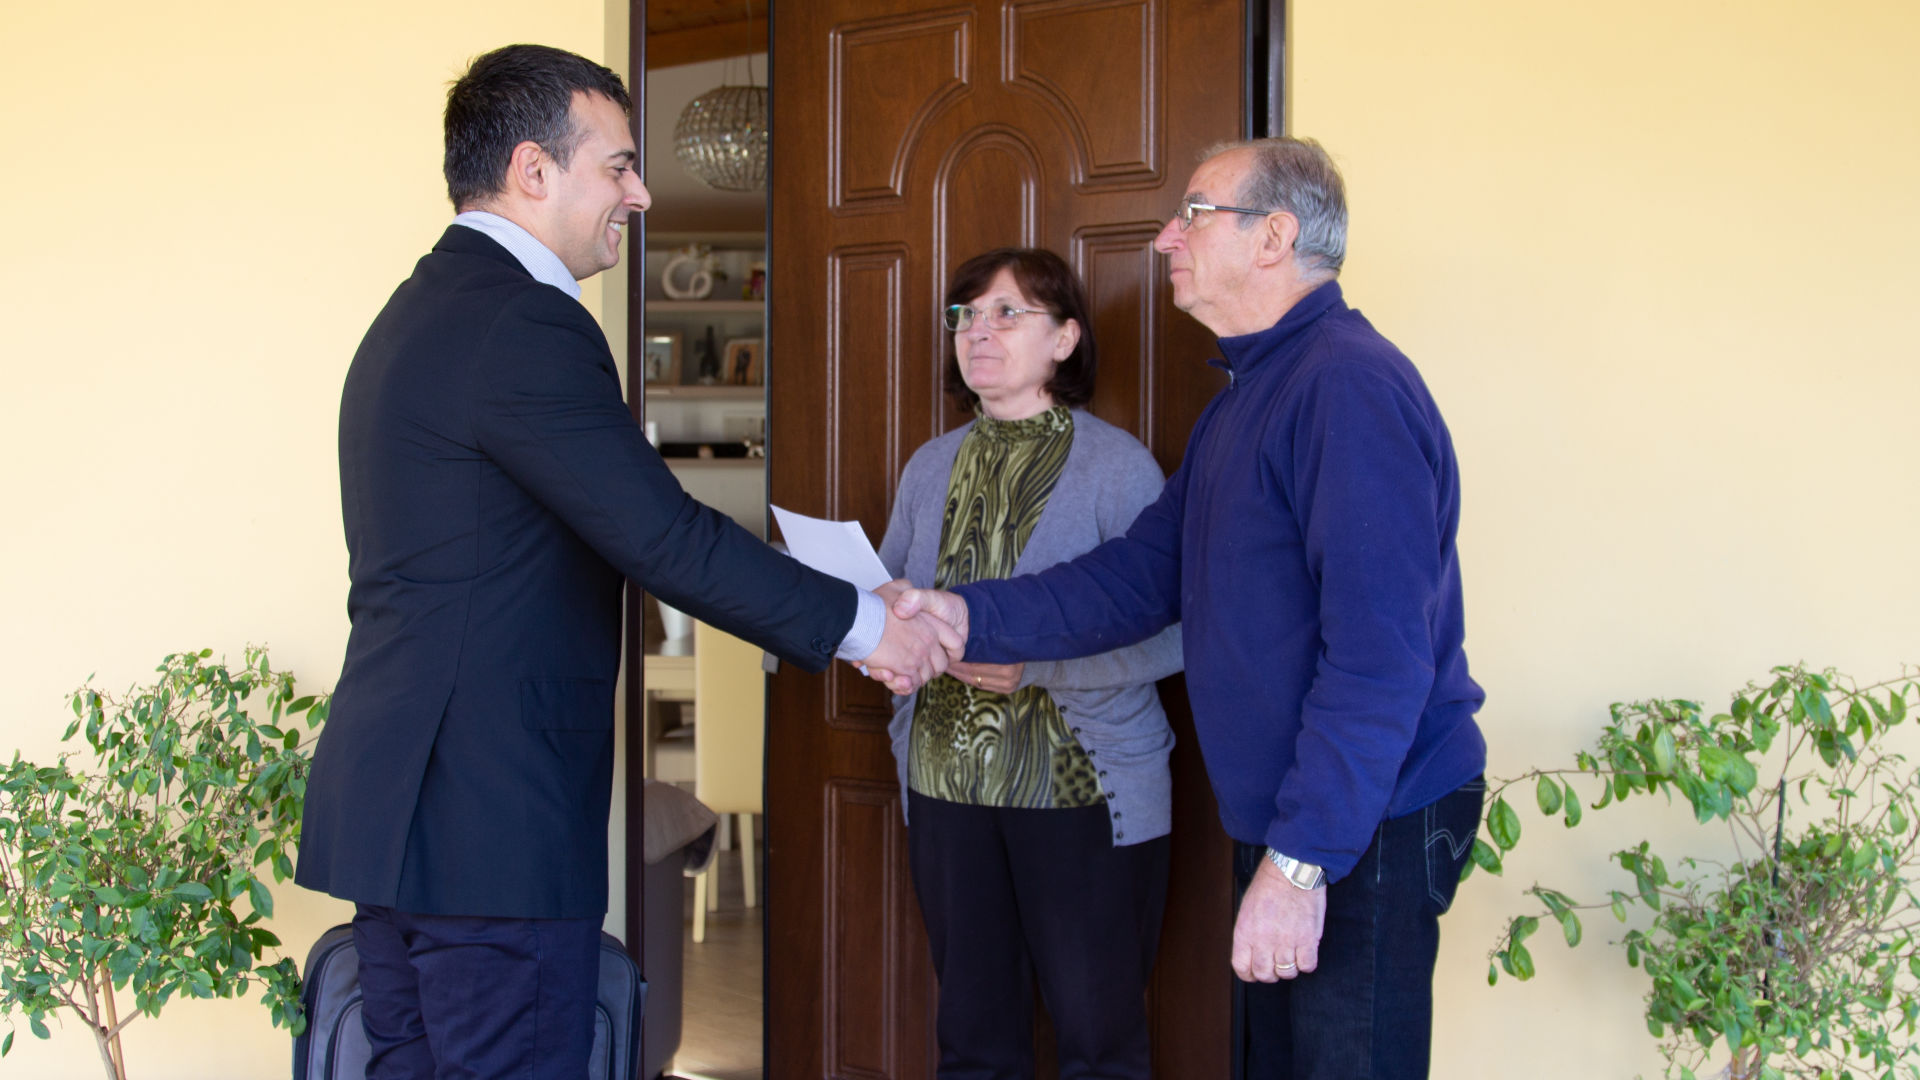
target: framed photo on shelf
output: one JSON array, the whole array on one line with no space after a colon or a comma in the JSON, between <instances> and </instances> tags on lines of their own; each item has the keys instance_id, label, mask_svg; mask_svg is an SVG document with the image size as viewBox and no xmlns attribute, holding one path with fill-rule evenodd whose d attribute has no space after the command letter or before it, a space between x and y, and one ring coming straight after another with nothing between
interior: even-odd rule
<instances>
[{"instance_id":1,"label":"framed photo on shelf","mask_svg":"<svg viewBox=\"0 0 1920 1080\"><path fill-rule=\"evenodd\" d=\"M651 385L679 385L681 380L682 335L679 331L648 332L644 339L644 359L643 363L644 383Z\"/></svg>"},{"instance_id":2,"label":"framed photo on shelf","mask_svg":"<svg viewBox=\"0 0 1920 1080\"><path fill-rule=\"evenodd\" d=\"M726 385L739 386L758 386L764 382L764 347L762 338L730 340L726 346L722 380Z\"/></svg>"}]
</instances>

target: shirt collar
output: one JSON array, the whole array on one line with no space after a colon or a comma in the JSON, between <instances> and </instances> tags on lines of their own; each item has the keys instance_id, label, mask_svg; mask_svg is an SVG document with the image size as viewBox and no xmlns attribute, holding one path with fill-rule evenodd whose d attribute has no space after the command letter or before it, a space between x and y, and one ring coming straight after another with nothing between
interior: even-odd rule
<instances>
[{"instance_id":1,"label":"shirt collar","mask_svg":"<svg viewBox=\"0 0 1920 1080\"><path fill-rule=\"evenodd\" d=\"M578 301L581 294L579 285L559 257L521 226L506 218L490 212L471 210L458 214L453 220L453 224L464 226L488 235L511 253L536 280L559 289Z\"/></svg>"}]
</instances>

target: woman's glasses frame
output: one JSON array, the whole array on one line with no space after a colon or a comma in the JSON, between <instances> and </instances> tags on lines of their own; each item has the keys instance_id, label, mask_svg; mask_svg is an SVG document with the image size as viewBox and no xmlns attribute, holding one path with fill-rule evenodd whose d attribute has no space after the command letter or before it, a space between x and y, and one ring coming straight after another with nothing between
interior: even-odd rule
<instances>
[{"instance_id":1,"label":"woman's glasses frame","mask_svg":"<svg viewBox=\"0 0 1920 1080\"><path fill-rule=\"evenodd\" d=\"M1010 330L1017 326L1019 317L1026 314L1053 315L1044 309L1025 309L1002 303L990 306L986 312L981 312L968 305L960 304L949 305L944 309L943 321L947 330L957 333L963 332L971 328L976 318L980 318L988 328L1000 331Z\"/></svg>"}]
</instances>

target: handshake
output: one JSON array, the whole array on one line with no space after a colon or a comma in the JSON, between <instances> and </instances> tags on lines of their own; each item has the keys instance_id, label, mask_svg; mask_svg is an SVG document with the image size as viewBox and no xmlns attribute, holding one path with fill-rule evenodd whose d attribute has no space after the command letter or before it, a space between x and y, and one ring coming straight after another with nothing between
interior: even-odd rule
<instances>
[{"instance_id":1,"label":"handshake","mask_svg":"<svg viewBox=\"0 0 1920 1080\"><path fill-rule=\"evenodd\" d=\"M888 606L886 625L878 648L855 665L867 675L886 686L894 693L905 696L962 661L968 632L968 610L964 600L948 591L915 588L904 578L880 586L875 592ZM972 680L987 685L979 675ZM971 670L975 665L961 665Z\"/></svg>"}]
</instances>

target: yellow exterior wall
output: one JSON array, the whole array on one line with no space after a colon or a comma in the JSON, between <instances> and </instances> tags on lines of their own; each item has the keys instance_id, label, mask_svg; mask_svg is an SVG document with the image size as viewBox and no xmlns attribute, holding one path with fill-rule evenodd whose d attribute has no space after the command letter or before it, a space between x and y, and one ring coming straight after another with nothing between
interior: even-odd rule
<instances>
[{"instance_id":1,"label":"yellow exterior wall","mask_svg":"<svg viewBox=\"0 0 1920 1080\"><path fill-rule=\"evenodd\" d=\"M0 368L5 386L0 439L0 612L0 754L51 759L63 726L63 695L89 676L118 689L144 678L166 652L208 646L237 660L248 641L270 642L274 659L314 688L331 688L344 653L346 578L335 463L337 403L345 368L368 322L451 217L440 175L440 117L446 86L472 56L511 41L536 41L606 57L606 0L423 0L295 4L188 0L172 3L0 3L0 111L15 160L0 176L9 218L0 255ZM145 1080L282 1077L288 1068L289 1039L272 1026L256 995L242 1002L173 1002L160 1020L139 1019L125 1036L130 1073ZM24 1025L0 1072L10 1080L100 1076L93 1040L73 1023L42 1043ZM348 908L290 885L277 889L274 928L296 957Z\"/></svg>"},{"instance_id":2,"label":"yellow exterior wall","mask_svg":"<svg viewBox=\"0 0 1920 1080\"><path fill-rule=\"evenodd\" d=\"M1565 761L1596 734L1609 701L1664 695L1713 699L1774 664L1802 660L1880 676L1920 657L1920 455L1914 423L1920 380L1920 8L1903 0L1847 0L1829 5L1642 0L1606 5L1541 4L1535 0L1291 0L1290 131L1321 138L1345 168L1353 215L1346 295L1422 367L1449 419L1464 473L1463 551L1471 664L1490 695L1483 715L1495 775ZM1660 1075L1639 1011L1644 982L1601 942L1620 936L1609 915L1588 920L1588 944L1573 954L1541 931L1538 982L1486 987L1486 954L1519 889L1535 881L1614 886L1617 876L1559 855L1565 830L1538 817L1529 794L1519 800L1529 831L1504 881L1475 875L1443 924L1433 1076L1454 1079ZM1569 837L1598 858L1668 815L1609 825L1610 810ZM1679 847L1688 830L1655 824L1663 843Z\"/></svg>"},{"instance_id":3,"label":"yellow exterior wall","mask_svg":"<svg viewBox=\"0 0 1920 1080\"><path fill-rule=\"evenodd\" d=\"M1348 296L1423 367L1453 426L1467 483L1463 535L1474 668L1491 693L1485 717L1496 774L1563 757L1588 740L1608 701L1657 693L1715 695L1771 664L1801 658L1871 674L1920 657L1919 462L1912 426L1920 347L1920 120L1920 10L1901 2L1549 5L1510 0L1439 6L1406 0L1293 0L1292 130L1324 139L1349 174L1354 217ZM3 412L0 747L47 759L57 750L62 695L91 673L115 688L142 678L164 652L207 645L235 657L254 639L317 689L336 677L347 625L332 438L340 379L364 326L449 216L438 176L439 110L446 83L470 56L507 41L539 40L607 58L625 32L599 0L273 6L193 0L178 5L0 5L0 100L17 158L0 183L13 212L1 261ZM1533 880L1610 882L1553 857L1534 817L1509 879L1470 881L1443 927L1435 1077L1615 1077L1659 1071L1638 1016L1638 975L1593 942L1574 955L1543 945L1538 983L1486 988L1484 954L1515 889ZM130 1066L145 1079L284 1076L287 1042L253 1002L177 1004L129 1029ZM71 1025L46 1044L23 1032L0 1071L22 1079L98 1075L91 1039ZM295 955L345 908L287 886L274 925ZM1573 835L1594 851L1606 847L1605 816Z\"/></svg>"}]
</instances>

